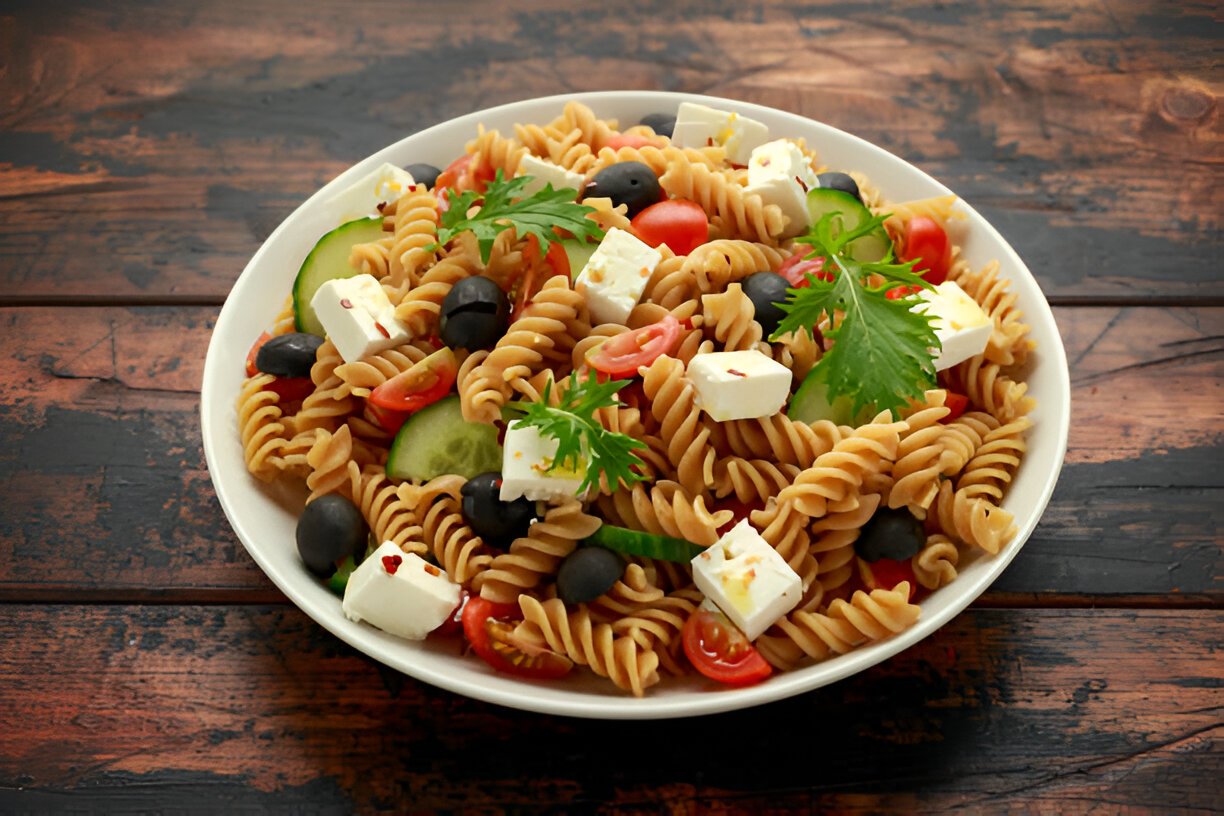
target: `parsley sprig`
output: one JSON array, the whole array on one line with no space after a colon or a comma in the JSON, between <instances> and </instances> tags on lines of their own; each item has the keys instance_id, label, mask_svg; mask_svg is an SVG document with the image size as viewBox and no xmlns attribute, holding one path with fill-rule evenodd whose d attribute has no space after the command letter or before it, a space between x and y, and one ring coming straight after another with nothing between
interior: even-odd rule
<instances>
[{"instance_id":1,"label":"parsley sprig","mask_svg":"<svg viewBox=\"0 0 1224 816\"><path fill-rule=\"evenodd\" d=\"M621 479L627 484L644 479L644 475L633 468L644 464L632 450L643 447L642 443L627 435L606 430L595 416L597 409L618 405L615 395L629 380L618 380L600 383L592 376L580 381L577 371L572 373L556 407L549 405L553 381L548 381L540 402L514 402L504 408L507 419L516 418L521 426L534 426L542 436L552 437L558 441L558 448L549 470L564 468L579 470L586 461L584 480L579 487L578 494L598 485L602 473L613 487Z\"/></svg>"},{"instance_id":2,"label":"parsley sprig","mask_svg":"<svg viewBox=\"0 0 1224 816\"><path fill-rule=\"evenodd\" d=\"M498 170L495 178L483 193L471 190L459 194L448 188L449 208L441 214L436 248L444 245L460 232L471 231L476 235L483 262L488 262L494 241L504 229L513 228L520 239L534 234L539 242L541 256L546 253L552 241L558 240L554 228L565 229L580 239L602 239L604 233L597 223L585 216L595 208L575 203L573 190L566 188L555 190L550 183L530 196L523 195L523 188L533 177L526 175L505 179L502 171ZM480 209L469 217L466 213L479 201Z\"/></svg>"},{"instance_id":3,"label":"parsley sprig","mask_svg":"<svg viewBox=\"0 0 1224 816\"><path fill-rule=\"evenodd\" d=\"M813 246L811 257L824 256L825 270L834 272L832 281L808 274L809 287L788 290L790 298L780 307L787 313L770 340L790 332L810 331L826 316L831 324L823 335L835 341L812 372L827 384L831 395L847 395L852 401L855 415L873 403L876 410L891 410L895 416L910 398L920 398L924 391L935 386L934 360L930 349L941 347L927 315L911 311L917 299L912 295L890 300L886 292L898 286L932 287L912 270L914 263L896 264L889 257L879 262L858 262L842 252L851 242L879 228L887 216L875 216L840 234L841 219L838 213L827 213L805 234L795 241ZM878 275L884 282L873 285L868 279Z\"/></svg>"}]
</instances>

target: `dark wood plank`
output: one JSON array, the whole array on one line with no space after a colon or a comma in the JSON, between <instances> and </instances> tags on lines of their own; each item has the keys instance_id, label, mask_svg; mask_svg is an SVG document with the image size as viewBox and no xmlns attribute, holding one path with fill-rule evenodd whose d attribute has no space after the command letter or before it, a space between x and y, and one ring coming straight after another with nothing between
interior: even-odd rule
<instances>
[{"instance_id":1,"label":"dark wood plank","mask_svg":"<svg viewBox=\"0 0 1224 816\"><path fill-rule=\"evenodd\" d=\"M150 598L270 600L278 596L236 540L213 495L202 456L198 422L198 388L215 309L166 307L97 309L28 308L0 310L0 326L10 338L9 378L0 382L0 487L8 501L0 523L0 559L9 566L0 579L0 598L49 600ZM1221 545L1220 452L1223 429L1220 361L1223 309L1057 309L1075 373L1071 448L1052 504L1024 550L997 584L998 601L1030 602L1025 593L1099 599L1113 595L1151 595L1174 603L1201 604L1220 595L1224 564Z\"/></svg>"},{"instance_id":2,"label":"dark wood plank","mask_svg":"<svg viewBox=\"0 0 1224 816\"><path fill-rule=\"evenodd\" d=\"M1224 298L1220 275L1222 182L1218 11L1211 2L1011 3L941 6L910 0L795 5L773 0L746 7L596 6L577 10L558 0L490 7L456 26L452 5L297 4L279 0L254 17L243 4L49 3L11 5L0 33L0 95L11 103L0 115L0 303L60 296L221 299L263 238L296 204L343 168L393 140L460 113L536 95L625 87L707 92L782 107L849 130L912 160L957 190L1001 228L1054 298ZM769 42L769 49L744 48L744 42Z\"/></svg>"},{"instance_id":3,"label":"dark wood plank","mask_svg":"<svg viewBox=\"0 0 1224 816\"><path fill-rule=\"evenodd\" d=\"M653 812L750 812L763 808L882 813L1053 809L1084 814L1092 801L1179 814L1208 813L1219 805L1219 780L1224 772L1224 700L1218 662L1224 619L1220 612L980 611L962 615L934 636L890 661L842 683L754 710L671 722L593 722L520 712L466 699L380 671L290 607L12 606L7 609L8 646L0 655L6 702L0 714L0 811L53 813L84 802L100 810L201 812L260 807L310 811L560 808L591 810L606 802ZM780 735L797 740L802 750L776 748Z\"/></svg>"}]
</instances>

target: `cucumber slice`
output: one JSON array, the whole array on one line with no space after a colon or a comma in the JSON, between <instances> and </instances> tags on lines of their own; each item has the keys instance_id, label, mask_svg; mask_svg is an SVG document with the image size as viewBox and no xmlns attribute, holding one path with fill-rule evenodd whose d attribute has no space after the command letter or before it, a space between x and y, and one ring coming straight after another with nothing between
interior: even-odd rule
<instances>
[{"instance_id":1,"label":"cucumber slice","mask_svg":"<svg viewBox=\"0 0 1224 816\"><path fill-rule=\"evenodd\" d=\"M441 475L457 474L469 479L484 472L501 470L502 450L497 440L498 432L493 425L463 420L459 395L450 395L416 412L405 422L393 441L386 466L387 475L393 478L427 480Z\"/></svg>"},{"instance_id":2,"label":"cucumber slice","mask_svg":"<svg viewBox=\"0 0 1224 816\"><path fill-rule=\"evenodd\" d=\"M599 243L575 239L568 239L560 242L566 253L570 267L571 279L576 279L598 247Z\"/></svg>"},{"instance_id":3,"label":"cucumber slice","mask_svg":"<svg viewBox=\"0 0 1224 816\"><path fill-rule=\"evenodd\" d=\"M838 213L841 217L842 230L851 231L872 217L870 211L854 196L844 191L828 188L819 187L808 191L807 200L811 223L815 224L827 213ZM875 262L884 260L892 250L892 243L885 229L881 225L869 233L847 244L844 250L849 257L860 262ZM834 236L841 232L835 225Z\"/></svg>"},{"instance_id":4,"label":"cucumber slice","mask_svg":"<svg viewBox=\"0 0 1224 816\"><path fill-rule=\"evenodd\" d=\"M604 524L593 534L584 540L584 544L598 546L628 555L647 557L676 562L689 562L705 549L686 540L648 533Z\"/></svg>"},{"instance_id":5,"label":"cucumber slice","mask_svg":"<svg viewBox=\"0 0 1224 816\"><path fill-rule=\"evenodd\" d=\"M859 426L861 417L854 414L852 401L849 397L842 395L830 398L827 383L820 379L816 370L812 370L805 378L791 399L787 414L790 419L810 424L822 420L828 420L837 425ZM868 413L866 408L860 414Z\"/></svg>"},{"instance_id":6,"label":"cucumber slice","mask_svg":"<svg viewBox=\"0 0 1224 816\"><path fill-rule=\"evenodd\" d=\"M319 336L325 336L325 332L310 304L317 290L328 280L353 277L359 272L348 264L353 246L377 240L384 236L381 218L365 218L345 223L321 237L301 266L293 287L293 296L296 330Z\"/></svg>"}]
</instances>

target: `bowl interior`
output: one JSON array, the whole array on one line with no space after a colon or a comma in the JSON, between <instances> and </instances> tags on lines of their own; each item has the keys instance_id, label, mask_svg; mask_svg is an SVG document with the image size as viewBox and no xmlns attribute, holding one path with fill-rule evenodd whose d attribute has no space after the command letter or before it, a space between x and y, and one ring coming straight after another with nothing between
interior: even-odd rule
<instances>
[{"instance_id":1,"label":"bowl interior","mask_svg":"<svg viewBox=\"0 0 1224 816\"><path fill-rule=\"evenodd\" d=\"M281 484L266 485L250 476L244 467L235 407L248 348L279 312L300 265L318 238L335 224L326 201L382 162L448 164L477 132L478 125L510 132L514 123L550 122L570 99L582 101L602 117L618 119L626 128L648 113L674 110L681 101L694 101L736 111L768 124L773 136L802 137L830 168L864 171L890 201L901 201L948 193L946 187L899 158L856 137L800 116L736 101L683 94L632 91L565 95L514 103L460 117L408 137L359 162L308 199L279 226L246 266L222 309L208 349L202 390L201 415L205 454L216 493L233 528L253 558L284 593L317 622L362 652L415 678L469 697L527 710L592 718L656 718L688 716L738 709L788 697L839 680L875 664L926 637L965 608L996 579L1032 532L1052 493L1065 451L1070 414L1068 373L1064 350L1049 306L1025 264L991 225L967 205L966 257L975 268L997 258L1038 343L1028 379L1029 393L1038 400L1024 461L1003 504L1015 516L1019 534L997 557L972 557L962 564L958 579L925 599L920 622L902 634L825 662L775 676L756 686L736 690L696 678L668 679L639 699L588 673L554 682L525 682L495 673L478 659L456 656L453 645L403 641L343 617L338 599L300 565L294 542L295 519L306 494L303 487Z\"/></svg>"}]
</instances>

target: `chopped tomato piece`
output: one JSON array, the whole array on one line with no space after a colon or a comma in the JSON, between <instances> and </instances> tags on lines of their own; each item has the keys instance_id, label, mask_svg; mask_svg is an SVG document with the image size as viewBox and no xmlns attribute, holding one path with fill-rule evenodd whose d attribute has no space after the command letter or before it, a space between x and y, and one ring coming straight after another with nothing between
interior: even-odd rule
<instances>
[{"instance_id":1,"label":"chopped tomato piece","mask_svg":"<svg viewBox=\"0 0 1224 816\"><path fill-rule=\"evenodd\" d=\"M408 369L383 383L374 389L368 398L371 404L395 411L415 411L435 402L448 394L455 381L458 371L457 361L451 349L444 347L421 360Z\"/></svg>"},{"instance_id":2,"label":"chopped tomato piece","mask_svg":"<svg viewBox=\"0 0 1224 816\"><path fill-rule=\"evenodd\" d=\"M886 291L886 298L895 300L904 298L911 294L922 291L922 287L915 285L900 285Z\"/></svg>"},{"instance_id":3,"label":"chopped tomato piece","mask_svg":"<svg viewBox=\"0 0 1224 816\"><path fill-rule=\"evenodd\" d=\"M824 257L806 258L799 252L786 259L780 266L776 273L787 279L793 288L801 288L809 286L809 281L807 277L809 273L819 279L830 281L834 279L832 273L824 271Z\"/></svg>"},{"instance_id":4,"label":"chopped tomato piece","mask_svg":"<svg viewBox=\"0 0 1224 816\"><path fill-rule=\"evenodd\" d=\"M918 586L910 559L900 560L883 558L870 562L858 558L860 576L866 589L870 590L879 589L891 590L906 581L909 585L909 600L913 599Z\"/></svg>"},{"instance_id":5,"label":"chopped tomato piece","mask_svg":"<svg viewBox=\"0 0 1224 816\"><path fill-rule=\"evenodd\" d=\"M950 409L950 413L939 421L945 424L952 422L963 414L968 406L969 400L968 396L961 394L948 391L945 400L945 406Z\"/></svg>"},{"instance_id":6,"label":"chopped tomato piece","mask_svg":"<svg viewBox=\"0 0 1224 816\"><path fill-rule=\"evenodd\" d=\"M695 202L681 199L659 201L645 208L632 219L631 226L636 236L645 243L656 248L665 244L677 255L688 255L697 247L707 242L709 235L709 223L704 209Z\"/></svg>"},{"instance_id":7,"label":"chopped tomato piece","mask_svg":"<svg viewBox=\"0 0 1224 816\"><path fill-rule=\"evenodd\" d=\"M697 608L685 623L682 632L682 641L685 654L694 667L704 675L714 680L731 685L748 685L761 681L770 675L772 668L738 628L720 612Z\"/></svg>"},{"instance_id":8,"label":"chopped tomato piece","mask_svg":"<svg viewBox=\"0 0 1224 816\"><path fill-rule=\"evenodd\" d=\"M916 216L910 220L906 229L903 249L899 257L902 262L915 261L913 270L934 286L946 281L951 253L951 246L945 231L935 220L924 216Z\"/></svg>"},{"instance_id":9,"label":"chopped tomato piece","mask_svg":"<svg viewBox=\"0 0 1224 816\"><path fill-rule=\"evenodd\" d=\"M667 315L656 323L611 337L587 355L587 363L597 371L615 377L631 377L637 374L639 366L649 365L657 358L673 350L680 335L680 323L673 315Z\"/></svg>"},{"instance_id":10,"label":"chopped tomato piece","mask_svg":"<svg viewBox=\"0 0 1224 816\"><path fill-rule=\"evenodd\" d=\"M731 520L717 529L717 534L722 535L742 520L748 518L751 512L758 509L762 509L762 505L748 505L734 496L728 496L713 503L711 510L715 512L722 510L731 510L733 514Z\"/></svg>"},{"instance_id":11,"label":"chopped tomato piece","mask_svg":"<svg viewBox=\"0 0 1224 816\"><path fill-rule=\"evenodd\" d=\"M639 149L643 147L656 145L655 141L645 136L632 134L618 134L611 137L604 143L603 147L617 151L624 147L628 147Z\"/></svg>"},{"instance_id":12,"label":"chopped tomato piece","mask_svg":"<svg viewBox=\"0 0 1224 816\"><path fill-rule=\"evenodd\" d=\"M531 679L554 679L567 675L574 665L569 658L558 653L521 642L513 636L514 624L507 622L519 615L517 606L510 604L498 604L473 595L464 606L461 615L461 622L464 633L476 654L498 671Z\"/></svg>"},{"instance_id":13,"label":"chopped tomato piece","mask_svg":"<svg viewBox=\"0 0 1224 816\"><path fill-rule=\"evenodd\" d=\"M370 401L368 405L369 412L379 427L391 434L397 433L413 412L405 410L395 410L382 407Z\"/></svg>"},{"instance_id":14,"label":"chopped tomato piece","mask_svg":"<svg viewBox=\"0 0 1224 816\"><path fill-rule=\"evenodd\" d=\"M263 331L251 348L246 359L245 372L247 377L255 377L259 372L256 363L256 359L259 349L273 337L269 332Z\"/></svg>"}]
</instances>

